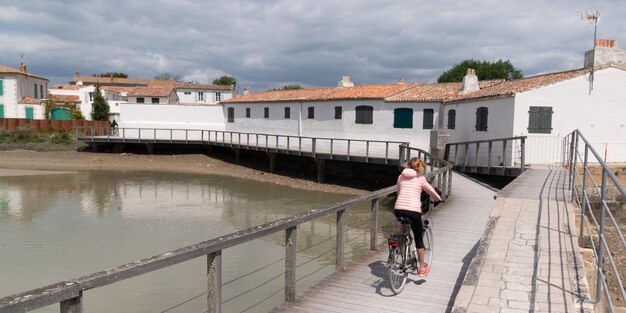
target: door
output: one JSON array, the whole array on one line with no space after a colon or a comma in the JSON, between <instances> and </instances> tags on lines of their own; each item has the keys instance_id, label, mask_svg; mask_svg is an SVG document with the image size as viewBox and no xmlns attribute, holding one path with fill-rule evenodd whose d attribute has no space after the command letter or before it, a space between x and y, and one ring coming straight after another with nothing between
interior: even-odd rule
<instances>
[{"instance_id":1,"label":"door","mask_svg":"<svg viewBox=\"0 0 626 313\"><path fill-rule=\"evenodd\" d=\"M2 104L0 104L0 118L4 118L4 105Z\"/></svg>"},{"instance_id":2,"label":"door","mask_svg":"<svg viewBox=\"0 0 626 313\"><path fill-rule=\"evenodd\" d=\"M34 109L31 107L26 107L25 110L26 119L34 119Z\"/></svg>"},{"instance_id":3,"label":"door","mask_svg":"<svg viewBox=\"0 0 626 313\"><path fill-rule=\"evenodd\" d=\"M56 108L51 111L51 120L70 120L71 118L70 110L66 108Z\"/></svg>"}]
</instances>

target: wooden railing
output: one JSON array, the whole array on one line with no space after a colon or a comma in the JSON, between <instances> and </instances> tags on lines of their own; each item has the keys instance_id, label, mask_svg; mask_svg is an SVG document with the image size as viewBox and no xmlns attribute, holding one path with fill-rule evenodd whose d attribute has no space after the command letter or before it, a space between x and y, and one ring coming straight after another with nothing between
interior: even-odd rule
<instances>
[{"instance_id":1,"label":"wooden railing","mask_svg":"<svg viewBox=\"0 0 626 313\"><path fill-rule=\"evenodd\" d=\"M365 158L366 163L371 158L384 159L384 163L389 164L392 159L397 161L399 153L398 146L407 142L357 139L299 136L259 133L247 133L230 131L212 130L150 128L120 128L111 133L110 128L94 127L74 127L75 135L83 142L110 142L133 143L192 143L225 146L229 147L297 155L307 154L315 158L319 155L332 159L340 157L345 161L357 157Z\"/></svg>"},{"instance_id":2,"label":"wooden railing","mask_svg":"<svg viewBox=\"0 0 626 313\"><path fill-rule=\"evenodd\" d=\"M344 248L346 241L346 210L362 203L371 202L370 240L370 249L376 250L378 246L378 220L379 200L397 191L396 185L324 207L243 230L168 252L75 279L61 282L0 299L0 312L26 312L56 303L60 303L60 313L82 312L83 292L90 289L106 286L129 278L151 272L199 257L207 257L207 312L221 312L222 296L222 250L282 231L285 231L285 258L284 281L285 291L284 300L289 303L296 299L296 280L295 273L296 263L297 229L298 225L330 215L336 215L336 253L335 268L340 271L344 269ZM431 170L424 175L431 181L436 180L447 185L442 190L442 197L447 198L450 194L452 164L439 160L422 150L402 145L400 153L406 160L414 151L428 161Z\"/></svg>"},{"instance_id":3,"label":"wooden railing","mask_svg":"<svg viewBox=\"0 0 626 313\"><path fill-rule=\"evenodd\" d=\"M525 169L525 144L526 136L513 137L452 143L446 144L444 160L455 164L455 168L461 171L482 174L495 175L507 175L507 167L510 171L514 169L521 174ZM494 145L500 146L494 149ZM494 164L494 158L498 160Z\"/></svg>"}]
</instances>

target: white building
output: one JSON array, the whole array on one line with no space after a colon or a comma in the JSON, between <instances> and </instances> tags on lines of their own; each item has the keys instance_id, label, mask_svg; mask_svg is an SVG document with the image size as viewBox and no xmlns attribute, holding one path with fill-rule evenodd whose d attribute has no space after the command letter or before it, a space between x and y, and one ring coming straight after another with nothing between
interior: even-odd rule
<instances>
[{"instance_id":1,"label":"white building","mask_svg":"<svg viewBox=\"0 0 626 313\"><path fill-rule=\"evenodd\" d=\"M56 100L68 99L75 103L75 107L79 108L86 120L91 120L91 114L94 96L96 88L94 85L82 85L54 85L47 91L52 95L54 95ZM101 93L109 105L109 120L119 119L120 111L120 106L122 103L126 103L126 95L130 87L115 87L105 86L101 88ZM69 106L65 105L56 107L53 111L58 110L70 110ZM51 119L58 119L55 114L51 114Z\"/></svg>"},{"instance_id":2,"label":"white building","mask_svg":"<svg viewBox=\"0 0 626 313\"><path fill-rule=\"evenodd\" d=\"M180 83L175 86L180 103L185 104L198 104L202 105L211 104L217 104L222 101L230 99L233 95L233 91L231 86L188 83Z\"/></svg>"},{"instance_id":3,"label":"white building","mask_svg":"<svg viewBox=\"0 0 626 313\"><path fill-rule=\"evenodd\" d=\"M43 119L44 113L41 99L46 97L48 80L47 78L28 73L24 64L22 64L19 70L0 65L0 118L14 118Z\"/></svg>"}]
</instances>

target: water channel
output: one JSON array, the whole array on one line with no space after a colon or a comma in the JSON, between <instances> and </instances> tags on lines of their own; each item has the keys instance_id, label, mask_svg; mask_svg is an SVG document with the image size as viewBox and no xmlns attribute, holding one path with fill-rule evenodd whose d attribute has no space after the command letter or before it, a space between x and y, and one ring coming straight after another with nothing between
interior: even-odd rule
<instances>
[{"instance_id":1,"label":"water channel","mask_svg":"<svg viewBox=\"0 0 626 313\"><path fill-rule=\"evenodd\" d=\"M232 232L340 201L352 197L347 195L298 190L273 184L216 176L143 172L29 173L37 175L0 176L0 298L53 283L78 277L193 244ZM202 312L206 309L206 258L200 258L104 287L86 291L83 296L84 310L88 312ZM283 302L284 233L280 233L223 251L223 312L266 312ZM334 256L335 222L333 216L301 225L298 229L297 282L298 292L310 286L334 271ZM369 204L348 210L348 228L347 259L369 249ZM58 303L33 312L59 312ZM391 213L381 213L383 224L392 218Z\"/></svg>"}]
</instances>

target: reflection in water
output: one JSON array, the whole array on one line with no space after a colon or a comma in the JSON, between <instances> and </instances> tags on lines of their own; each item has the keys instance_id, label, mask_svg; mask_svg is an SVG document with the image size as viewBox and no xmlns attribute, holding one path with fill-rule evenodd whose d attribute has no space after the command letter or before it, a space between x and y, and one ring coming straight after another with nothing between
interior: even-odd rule
<instances>
[{"instance_id":1,"label":"reflection in water","mask_svg":"<svg viewBox=\"0 0 626 313\"><path fill-rule=\"evenodd\" d=\"M197 175L132 172L81 172L67 174L9 177L0 177L0 290L1 297L60 281L78 277L264 223L344 200L348 196L298 190L274 185L229 178ZM206 307L206 258L199 258L181 264L85 293L84 301L87 312L126 312L153 312L169 309L173 312L202 312ZM280 232L224 251L223 288L224 312L266 312L283 301L284 233ZM298 290L305 288L334 271L335 220L333 216L300 225L298 229ZM347 219L348 230L347 259L369 247L369 204L349 211ZM58 312L58 305L45 308L36 312ZM382 223L391 218L391 214L384 214Z\"/></svg>"}]
</instances>

